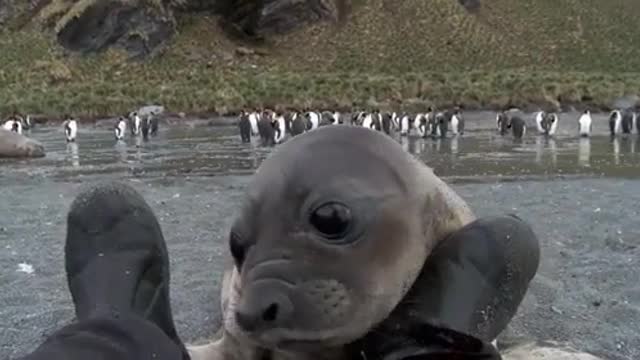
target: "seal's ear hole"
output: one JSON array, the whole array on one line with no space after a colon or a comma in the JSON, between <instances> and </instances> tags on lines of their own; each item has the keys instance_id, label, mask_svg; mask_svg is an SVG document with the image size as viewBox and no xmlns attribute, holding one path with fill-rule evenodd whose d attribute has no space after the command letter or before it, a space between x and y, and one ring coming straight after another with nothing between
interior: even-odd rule
<instances>
[{"instance_id":1,"label":"seal's ear hole","mask_svg":"<svg viewBox=\"0 0 640 360\"><path fill-rule=\"evenodd\" d=\"M234 232L231 232L229 241L230 251L239 272L245 259L245 248L242 244L240 237Z\"/></svg>"}]
</instances>

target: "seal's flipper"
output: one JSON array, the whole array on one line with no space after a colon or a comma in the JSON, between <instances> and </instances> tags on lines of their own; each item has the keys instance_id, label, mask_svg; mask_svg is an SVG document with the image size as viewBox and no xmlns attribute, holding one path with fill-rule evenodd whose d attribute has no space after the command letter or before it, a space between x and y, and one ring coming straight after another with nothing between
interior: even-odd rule
<instances>
[{"instance_id":1,"label":"seal's flipper","mask_svg":"<svg viewBox=\"0 0 640 360\"><path fill-rule=\"evenodd\" d=\"M434 326L427 324L411 324L400 332L389 334L384 337L379 337L380 333L370 337L366 337L354 347L360 353L350 356L354 359L373 360L502 360L501 356L493 346L474 337L449 329Z\"/></svg>"},{"instance_id":2,"label":"seal's flipper","mask_svg":"<svg viewBox=\"0 0 640 360\"><path fill-rule=\"evenodd\" d=\"M409 324L429 324L454 330L471 335L488 342L494 340L505 328L517 310L538 268L540 252L538 240L529 225L514 215L479 219L458 230L441 242L428 258L420 275L405 298L388 319L396 323Z\"/></svg>"}]
</instances>

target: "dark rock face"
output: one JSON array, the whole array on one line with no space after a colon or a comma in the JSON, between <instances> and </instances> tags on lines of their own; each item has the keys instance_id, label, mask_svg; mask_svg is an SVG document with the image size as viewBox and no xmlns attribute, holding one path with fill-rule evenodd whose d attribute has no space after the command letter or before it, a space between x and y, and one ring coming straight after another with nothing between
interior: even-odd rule
<instances>
[{"instance_id":1,"label":"dark rock face","mask_svg":"<svg viewBox=\"0 0 640 360\"><path fill-rule=\"evenodd\" d=\"M289 32L320 21L337 20L340 5L351 0L162 0L158 1L138 0L92 0L67 2L55 0L0 0L0 27L19 18L25 19L25 24L36 18L39 11L47 15L39 20L45 30L54 29L59 43L68 50L84 54L98 52L114 47L126 50L134 58L140 58L151 54L170 39L176 31L176 23L175 13L186 12L207 12L219 15L224 29L235 35L250 39L259 39Z\"/></svg>"},{"instance_id":2,"label":"dark rock face","mask_svg":"<svg viewBox=\"0 0 640 360\"><path fill-rule=\"evenodd\" d=\"M480 0L458 0L458 1L464 8L470 12L474 12L479 10L481 6L481 4Z\"/></svg>"},{"instance_id":3,"label":"dark rock face","mask_svg":"<svg viewBox=\"0 0 640 360\"><path fill-rule=\"evenodd\" d=\"M4 0L0 0L0 27L2 27L9 19L12 15L13 13L13 9L12 4L8 2L10 1Z\"/></svg>"},{"instance_id":4,"label":"dark rock face","mask_svg":"<svg viewBox=\"0 0 640 360\"><path fill-rule=\"evenodd\" d=\"M61 26L57 35L59 43L67 49L84 53L88 53L100 51L112 46L123 48L134 57L148 56L153 50L171 37L175 31L175 22L172 12L167 8L157 8L151 7L143 2L134 3L115 0L98 0L83 10L77 17L73 17Z\"/></svg>"},{"instance_id":5,"label":"dark rock face","mask_svg":"<svg viewBox=\"0 0 640 360\"><path fill-rule=\"evenodd\" d=\"M338 15L333 0L264 0L260 1L248 0L228 0L219 3L218 9L227 25L231 25L236 30L250 37L263 37L280 34L295 30L309 24L324 20L335 20Z\"/></svg>"}]
</instances>

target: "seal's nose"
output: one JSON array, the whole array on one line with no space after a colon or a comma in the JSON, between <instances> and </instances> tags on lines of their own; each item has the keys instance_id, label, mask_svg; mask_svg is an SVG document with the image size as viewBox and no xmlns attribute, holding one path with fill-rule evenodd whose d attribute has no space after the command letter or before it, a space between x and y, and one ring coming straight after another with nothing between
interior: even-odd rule
<instances>
[{"instance_id":1,"label":"seal's nose","mask_svg":"<svg viewBox=\"0 0 640 360\"><path fill-rule=\"evenodd\" d=\"M276 290L263 288L262 291L249 291L243 295L239 305L236 310L235 315L237 324L245 331L250 332L262 331L274 328L282 327L291 318L293 311L293 304L287 296Z\"/></svg>"}]
</instances>

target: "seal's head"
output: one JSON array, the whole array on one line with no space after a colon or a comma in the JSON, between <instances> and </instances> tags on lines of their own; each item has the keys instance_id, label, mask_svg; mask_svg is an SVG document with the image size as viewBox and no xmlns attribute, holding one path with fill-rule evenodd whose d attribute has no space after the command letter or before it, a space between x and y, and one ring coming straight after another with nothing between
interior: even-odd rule
<instances>
[{"instance_id":1,"label":"seal's head","mask_svg":"<svg viewBox=\"0 0 640 360\"><path fill-rule=\"evenodd\" d=\"M272 153L262 164L249 186L246 200L230 231L230 249L236 264L229 296L224 309L225 327L232 335L249 339L261 347L281 350L316 349L345 344L363 335L388 315L412 285L443 224L455 217L444 198L452 195L442 191L443 184L431 171L402 150L401 146L384 134L359 127L325 127L291 139Z\"/></svg>"}]
</instances>

